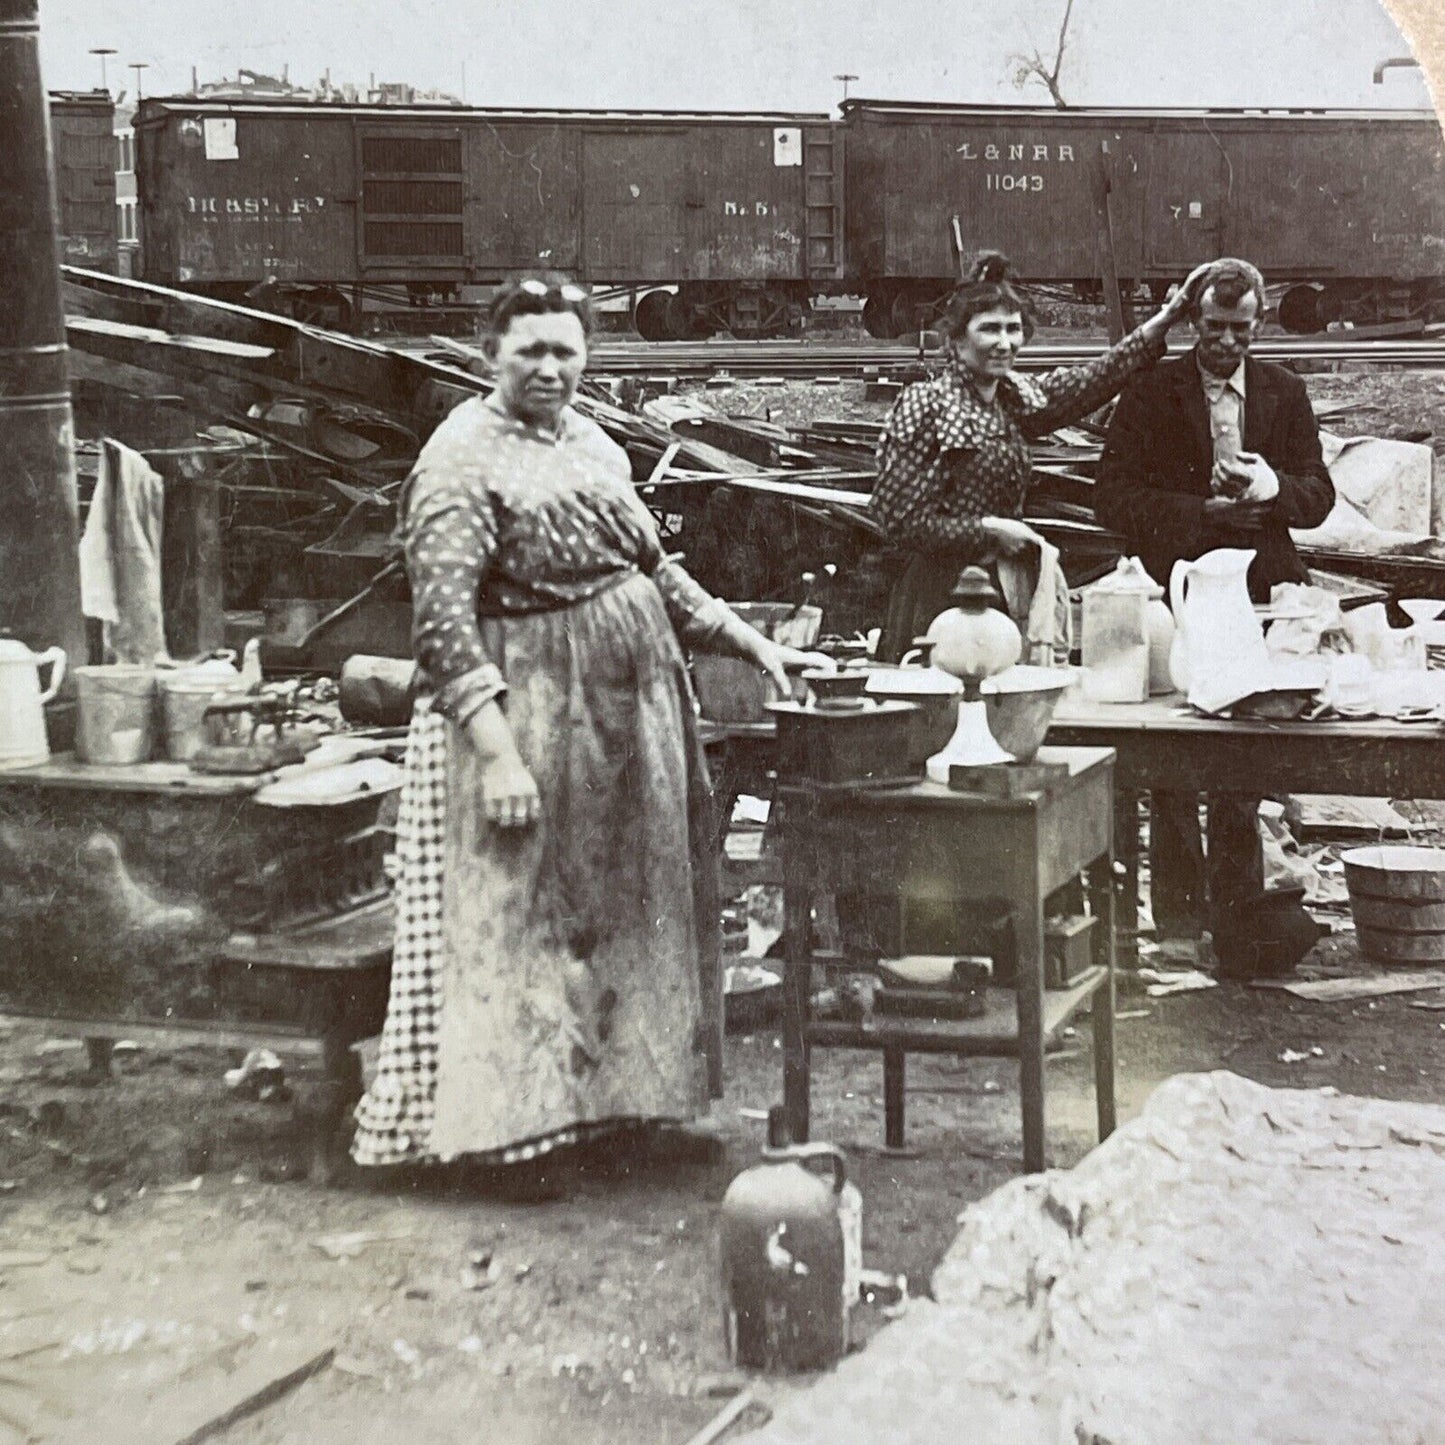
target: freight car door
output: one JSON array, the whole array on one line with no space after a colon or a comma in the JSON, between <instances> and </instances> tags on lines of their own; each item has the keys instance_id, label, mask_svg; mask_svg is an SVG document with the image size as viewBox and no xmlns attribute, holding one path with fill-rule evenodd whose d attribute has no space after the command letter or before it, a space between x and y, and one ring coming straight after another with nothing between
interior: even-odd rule
<instances>
[{"instance_id":1,"label":"freight car door","mask_svg":"<svg viewBox=\"0 0 1445 1445\"><path fill-rule=\"evenodd\" d=\"M1233 195L1234 168L1222 137L1216 134L1207 121L1190 119L1162 121L1142 140L1147 152L1144 225L1146 266L1148 275L1178 277L1200 262L1226 253L1229 236L1229 216Z\"/></svg>"},{"instance_id":2,"label":"freight car door","mask_svg":"<svg viewBox=\"0 0 1445 1445\"><path fill-rule=\"evenodd\" d=\"M585 134L583 144L583 230L587 277L594 282L666 282L685 279L685 257L690 253L689 230L698 208L690 205L689 128L679 125L668 129L629 127L625 130L594 130Z\"/></svg>"},{"instance_id":3,"label":"freight car door","mask_svg":"<svg viewBox=\"0 0 1445 1445\"><path fill-rule=\"evenodd\" d=\"M461 131L432 124L392 125L364 125L357 129L358 173L361 178L361 209L357 258L361 275L370 280L460 279L465 265L463 156Z\"/></svg>"}]
</instances>

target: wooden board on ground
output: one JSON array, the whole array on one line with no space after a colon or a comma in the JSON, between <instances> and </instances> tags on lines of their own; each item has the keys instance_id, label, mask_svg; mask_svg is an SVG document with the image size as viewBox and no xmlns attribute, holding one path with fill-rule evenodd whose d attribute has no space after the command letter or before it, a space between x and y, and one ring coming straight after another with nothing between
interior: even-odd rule
<instances>
[{"instance_id":1,"label":"wooden board on ground","mask_svg":"<svg viewBox=\"0 0 1445 1445\"><path fill-rule=\"evenodd\" d=\"M1387 799L1323 794L1295 794L1294 798L1301 810L1300 830L1302 837L1344 834L1348 835L1396 836L1409 833L1411 824Z\"/></svg>"},{"instance_id":2,"label":"wooden board on ground","mask_svg":"<svg viewBox=\"0 0 1445 1445\"><path fill-rule=\"evenodd\" d=\"M1445 967L1416 971L1399 971L1335 978L1310 980L1296 979L1263 979L1255 981L1253 986L1283 991L1300 998L1320 1002L1335 1002L1409 992L1445 988Z\"/></svg>"}]
</instances>

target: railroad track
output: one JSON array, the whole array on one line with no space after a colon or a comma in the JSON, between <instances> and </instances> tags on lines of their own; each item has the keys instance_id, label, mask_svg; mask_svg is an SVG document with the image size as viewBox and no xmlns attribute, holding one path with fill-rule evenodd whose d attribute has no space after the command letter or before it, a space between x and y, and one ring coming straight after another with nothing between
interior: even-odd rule
<instances>
[{"instance_id":1,"label":"railroad track","mask_svg":"<svg viewBox=\"0 0 1445 1445\"><path fill-rule=\"evenodd\" d=\"M700 343L601 342L592 349L589 370L595 375L665 375L714 376L725 372L735 376L813 377L831 375L850 377L903 370L937 358L937 353L921 354L918 348L884 343L839 345L823 343L759 341L753 342L724 341ZM1268 336L1255 342L1251 353L1263 359L1284 362L1361 362L1394 367L1445 368L1445 338L1371 339L1362 341ZM1106 344L1101 340L1036 342L1024 350L1019 363L1022 370L1037 370L1081 363L1100 355ZM1170 350L1183 352L1187 347L1179 344Z\"/></svg>"},{"instance_id":2,"label":"railroad track","mask_svg":"<svg viewBox=\"0 0 1445 1445\"><path fill-rule=\"evenodd\" d=\"M800 341L768 341L646 342L602 340L592 346L588 371L595 376L714 376L795 378L885 376L937 361L938 352L920 353L918 347L883 342L842 344ZM1384 367L1445 369L1445 338L1364 339L1276 336L1256 340L1251 354L1277 362L1361 362ZM1018 363L1024 371L1078 364L1094 358L1106 348L1103 338L1031 343ZM411 352L447 349L445 338L396 337L382 343ZM1183 342L1169 349L1180 354L1188 348Z\"/></svg>"}]
</instances>

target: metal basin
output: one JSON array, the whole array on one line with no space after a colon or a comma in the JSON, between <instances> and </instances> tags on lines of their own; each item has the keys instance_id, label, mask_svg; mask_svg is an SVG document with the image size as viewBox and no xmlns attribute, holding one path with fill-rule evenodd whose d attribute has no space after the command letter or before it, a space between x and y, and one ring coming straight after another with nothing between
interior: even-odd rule
<instances>
[{"instance_id":1,"label":"metal basin","mask_svg":"<svg viewBox=\"0 0 1445 1445\"><path fill-rule=\"evenodd\" d=\"M1043 742L1059 699L1075 679L1071 669L1018 665L984 681L982 687L991 732L998 744L1021 762L1031 762Z\"/></svg>"}]
</instances>

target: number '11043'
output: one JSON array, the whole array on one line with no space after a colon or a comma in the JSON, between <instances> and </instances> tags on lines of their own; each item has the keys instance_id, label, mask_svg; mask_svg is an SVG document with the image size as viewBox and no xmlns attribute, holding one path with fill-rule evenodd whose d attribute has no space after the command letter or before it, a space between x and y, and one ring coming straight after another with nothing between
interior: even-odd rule
<instances>
[{"instance_id":1,"label":"number '11043'","mask_svg":"<svg viewBox=\"0 0 1445 1445\"><path fill-rule=\"evenodd\" d=\"M991 191L1016 192L1041 192L1044 188L1044 177L1040 174L1020 174L991 172L986 175L986 190Z\"/></svg>"}]
</instances>

